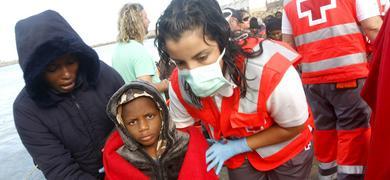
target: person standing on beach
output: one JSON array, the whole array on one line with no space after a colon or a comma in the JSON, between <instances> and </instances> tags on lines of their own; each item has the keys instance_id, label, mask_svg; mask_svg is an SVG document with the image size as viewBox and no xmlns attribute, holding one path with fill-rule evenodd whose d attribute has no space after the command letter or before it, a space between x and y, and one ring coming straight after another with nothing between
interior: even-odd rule
<instances>
[{"instance_id":1,"label":"person standing on beach","mask_svg":"<svg viewBox=\"0 0 390 180\"><path fill-rule=\"evenodd\" d=\"M163 92L167 90L169 81L166 79L160 81L155 62L143 44L144 38L147 33L148 27L150 22L142 5L137 3L128 3L123 6L119 13L118 28L119 33L117 39L118 42L115 49L112 59L112 67L119 72L127 84L136 79L144 80L152 83L157 88L159 92Z\"/></svg>"},{"instance_id":2,"label":"person standing on beach","mask_svg":"<svg viewBox=\"0 0 390 180\"><path fill-rule=\"evenodd\" d=\"M313 151L311 147L311 141L312 119L299 75L292 64L300 59L300 55L283 44L278 42L249 36L243 39L235 40L231 38L231 30L216 0L173 0L156 23L157 33L155 42L165 65L172 61L177 65L177 69L173 72L169 89L170 103L170 113L177 128L186 129L201 123L208 132L211 144L206 153L207 171L215 168L217 175L224 164L228 167L229 179L249 180L256 179L260 180L273 179L293 179L297 180L308 179L312 165Z\"/></svg>"},{"instance_id":3,"label":"person standing on beach","mask_svg":"<svg viewBox=\"0 0 390 180\"><path fill-rule=\"evenodd\" d=\"M19 61L23 74L25 85L14 102L13 109L15 125L22 142L31 156L34 162L43 173L47 179L81 179L85 180L102 179L104 175L102 169L103 165L101 151L108 136L114 126L105 112L106 104L113 93L125 83L118 73L99 59L98 55L92 48L85 44L80 37L60 14L50 9L17 22L15 29L16 42Z\"/></svg>"}]
</instances>

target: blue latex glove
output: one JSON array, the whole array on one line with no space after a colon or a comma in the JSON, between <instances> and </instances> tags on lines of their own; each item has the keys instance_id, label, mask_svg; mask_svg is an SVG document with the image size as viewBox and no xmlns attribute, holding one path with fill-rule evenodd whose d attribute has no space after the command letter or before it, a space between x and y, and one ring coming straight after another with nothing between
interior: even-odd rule
<instances>
[{"instance_id":1,"label":"blue latex glove","mask_svg":"<svg viewBox=\"0 0 390 180\"><path fill-rule=\"evenodd\" d=\"M207 171L211 171L209 170L216 166L217 166L216 172L217 176L220 172L223 165L225 161L238 154L251 151L253 150L247 145L246 138L240 138L242 139L232 140L228 140L223 143L220 141L213 144L206 152L206 163L208 164L207 169Z\"/></svg>"}]
</instances>

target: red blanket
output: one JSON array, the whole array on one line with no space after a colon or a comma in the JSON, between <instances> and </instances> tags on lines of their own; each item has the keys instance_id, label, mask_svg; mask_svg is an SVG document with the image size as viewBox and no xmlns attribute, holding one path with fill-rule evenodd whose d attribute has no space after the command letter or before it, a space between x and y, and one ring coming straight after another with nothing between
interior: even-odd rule
<instances>
[{"instance_id":1,"label":"red blanket","mask_svg":"<svg viewBox=\"0 0 390 180\"><path fill-rule=\"evenodd\" d=\"M362 95L372 109L372 115L371 120L372 132L370 150L368 158L368 165L366 173L366 179L370 180L389 179L390 175L390 145L389 141L390 137L390 117L389 113L390 107L390 21L389 13L387 13L383 25L374 43L374 53L372 61L370 73L363 90Z\"/></svg>"},{"instance_id":2,"label":"red blanket","mask_svg":"<svg viewBox=\"0 0 390 180\"><path fill-rule=\"evenodd\" d=\"M211 172L206 172L206 168L205 153L208 147L208 145L205 139L201 133L198 128L189 128L185 130L190 134L190 138L186 154L179 175L178 179L181 180L195 179L204 180L213 180L218 178L215 174L214 170L209 171ZM107 180L120 180L124 179L129 180L145 180L150 178L145 175L140 171L119 155L116 150L124 144L118 132L116 130L108 139L104 149L103 156L103 161L106 175L105 178Z\"/></svg>"}]
</instances>

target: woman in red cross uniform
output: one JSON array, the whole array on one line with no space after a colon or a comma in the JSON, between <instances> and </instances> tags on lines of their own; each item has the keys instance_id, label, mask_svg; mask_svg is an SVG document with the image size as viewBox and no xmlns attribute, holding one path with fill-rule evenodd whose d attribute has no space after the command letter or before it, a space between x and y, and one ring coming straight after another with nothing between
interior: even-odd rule
<instances>
[{"instance_id":1,"label":"woman in red cross uniform","mask_svg":"<svg viewBox=\"0 0 390 180\"><path fill-rule=\"evenodd\" d=\"M313 154L311 143L311 118L310 113L300 78L293 65L301 56L283 43L243 35L241 39L236 40L231 38L229 25L222 15L219 5L215 0L173 0L158 20L156 41L162 61L166 64L174 61L177 67L170 79L170 112L173 120L178 128L184 129L198 123L202 124L208 132L211 144L206 153L206 162L209 170L215 168L217 175L221 170L222 166L226 165L230 179L308 179L311 167Z\"/></svg>"}]
</instances>

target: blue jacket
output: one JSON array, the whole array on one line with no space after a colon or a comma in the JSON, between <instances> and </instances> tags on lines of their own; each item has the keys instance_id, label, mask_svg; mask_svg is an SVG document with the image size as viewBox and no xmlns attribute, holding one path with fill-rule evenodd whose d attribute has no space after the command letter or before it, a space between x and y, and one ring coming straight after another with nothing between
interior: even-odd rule
<instances>
[{"instance_id":1,"label":"blue jacket","mask_svg":"<svg viewBox=\"0 0 390 180\"><path fill-rule=\"evenodd\" d=\"M87 46L62 16L56 12L49 10L19 21L15 27L16 40L19 62L24 74L25 86L21 91L15 101L13 109L16 128L23 143L35 162L42 171L47 179L97 179L98 171L102 166L102 155L101 150L107 137L114 126L105 113L105 107L112 94L124 84L123 80L118 73L99 59L97 53L91 48ZM74 55L79 59L79 68L76 86L72 92L65 94L57 93L48 87L42 77L45 67L52 61L67 53Z\"/></svg>"}]
</instances>

